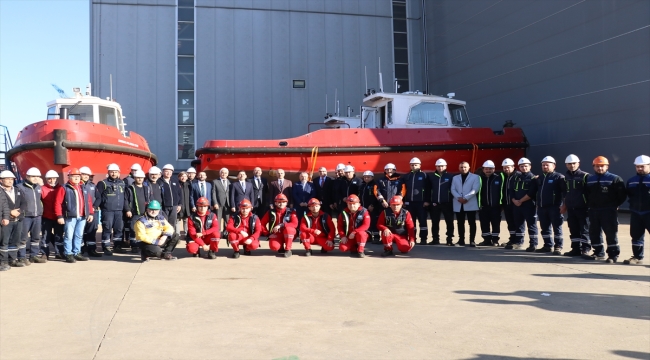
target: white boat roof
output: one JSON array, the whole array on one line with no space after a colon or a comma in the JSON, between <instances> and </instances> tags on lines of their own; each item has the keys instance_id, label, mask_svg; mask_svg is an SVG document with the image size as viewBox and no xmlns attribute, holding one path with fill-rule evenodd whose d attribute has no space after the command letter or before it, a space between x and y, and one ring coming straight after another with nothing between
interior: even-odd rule
<instances>
[{"instance_id":1,"label":"white boat roof","mask_svg":"<svg viewBox=\"0 0 650 360\"><path fill-rule=\"evenodd\" d=\"M81 101L81 105L99 105L114 108L122 109L119 103L113 100L104 99L94 96L88 95L84 95L79 92L74 92L75 96L67 98L58 98L54 100L47 102L47 107L58 105L73 105L80 101Z\"/></svg>"},{"instance_id":2,"label":"white boat roof","mask_svg":"<svg viewBox=\"0 0 650 360\"><path fill-rule=\"evenodd\" d=\"M366 96L363 100L363 104L366 106L374 106L378 103L385 102L386 100L399 99L406 99L424 101L429 101L442 102L460 105L466 105L466 101L459 100L452 98L442 96L434 95L429 95L418 92L396 93L377 92Z\"/></svg>"}]
</instances>

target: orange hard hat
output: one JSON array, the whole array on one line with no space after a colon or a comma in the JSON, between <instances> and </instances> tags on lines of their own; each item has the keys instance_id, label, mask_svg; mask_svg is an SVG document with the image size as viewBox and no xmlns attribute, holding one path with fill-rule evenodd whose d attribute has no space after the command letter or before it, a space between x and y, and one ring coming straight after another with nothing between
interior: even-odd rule
<instances>
[{"instance_id":1,"label":"orange hard hat","mask_svg":"<svg viewBox=\"0 0 650 360\"><path fill-rule=\"evenodd\" d=\"M196 202L196 206L209 206L209 200L205 197L200 197Z\"/></svg>"},{"instance_id":2,"label":"orange hard hat","mask_svg":"<svg viewBox=\"0 0 650 360\"><path fill-rule=\"evenodd\" d=\"M247 199L243 199L239 204L239 207L242 208L252 208L252 206L251 202Z\"/></svg>"},{"instance_id":3,"label":"orange hard hat","mask_svg":"<svg viewBox=\"0 0 650 360\"><path fill-rule=\"evenodd\" d=\"M310 207L314 205L321 205L321 203L318 199L314 198L311 198L308 203L308 207Z\"/></svg>"},{"instance_id":4,"label":"orange hard hat","mask_svg":"<svg viewBox=\"0 0 650 360\"><path fill-rule=\"evenodd\" d=\"M609 165L609 162L607 158L603 156L597 156L593 161L593 165Z\"/></svg>"},{"instance_id":5,"label":"orange hard hat","mask_svg":"<svg viewBox=\"0 0 650 360\"><path fill-rule=\"evenodd\" d=\"M360 201L358 197L359 196L352 194L354 195L351 195L346 198L346 202L349 203L359 203Z\"/></svg>"},{"instance_id":6,"label":"orange hard hat","mask_svg":"<svg viewBox=\"0 0 650 360\"><path fill-rule=\"evenodd\" d=\"M283 194L279 194L275 197L274 201L277 202L288 202L288 201L287 197Z\"/></svg>"},{"instance_id":7,"label":"orange hard hat","mask_svg":"<svg viewBox=\"0 0 650 360\"><path fill-rule=\"evenodd\" d=\"M77 168L70 168L68 172L68 176L73 175L81 175L81 173L79 169Z\"/></svg>"},{"instance_id":8,"label":"orange hard hat","mask_svg":"<svg viewBox=\"0 0 650 360\"><path fill-rule=\"evenodd\" d=\"M389 204L392 205L401 205L402 203L402 197L400 196L394 196L390 199Z\"/></svg>"}]
</instances>

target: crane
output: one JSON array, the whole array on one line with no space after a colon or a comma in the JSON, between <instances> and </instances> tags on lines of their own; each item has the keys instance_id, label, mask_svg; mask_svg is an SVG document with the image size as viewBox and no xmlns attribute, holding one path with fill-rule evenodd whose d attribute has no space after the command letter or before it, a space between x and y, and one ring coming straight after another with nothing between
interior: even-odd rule
<instances>
[{"instance_id":1,"label":"crane","mask_svg":"<svg viewBox=\"0 0 650 360\"><path fill-rule=\"evenodd\" d=\"M51 84L54 88L59 94L61 98L69 98L69 97L64 91L55 84Z\"/></svg>"}]
</instances>

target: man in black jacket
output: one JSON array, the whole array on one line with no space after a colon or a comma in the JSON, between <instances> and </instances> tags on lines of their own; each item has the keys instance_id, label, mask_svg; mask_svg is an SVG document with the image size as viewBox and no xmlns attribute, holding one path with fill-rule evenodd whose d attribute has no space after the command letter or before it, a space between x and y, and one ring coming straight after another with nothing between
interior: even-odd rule
<instances>
[{"instance_id":1,"label":"man in black jacket","mask_svg":"<svg viewBox=\"0 0 650 360\"><path fill-rule=\"evenodd\" d=\"M403 181L406 187L406 196L404 199L404 207L411 213L414 224L419 231L420 244L426 244L428 236L427 215L427 210L429 206L430 196L430 183L427 174L421 171L421 162L419 158L414 157L410 161L411 172L403 176Z\"/></svg>"},{"instance_id":2,"label":"man in black jacket","mask_svg":"<svg viewBox=\"0 0 650 360\"><path fill-rule=\"evenodd\" d=\"M640 155L635 160L636 175L629 179L626 184L627 193L629 200L631 216L630 221L630 233L632 244L633 256L629 259L624 261L625 264L642 264L644 256L644 234L647 230L650 234L650 157L645 155Z\"/></svg>"},{"instance_id":3,"label":"man in black jacket","mask_svg":"<svg viewBox=\"0 0 650 360\"><path fill-rule=\"evenodd\" d=\"M3 230L5 226L9 224L10 210L6 196L0 193L0 271L6 271L11 269L6 259L7 255L6 249L6 245L4 241Z\"/></svg>"},{"instance_id":4,"label":"man in black jacket","mask_svg":"<svg viewBox=\"0 0 650 360\"><path fill-rule=\"evenodd\" d=\"M177 215L180 211L182 203L182 191L178 182L172 178L174 167L170 164L166 164L163 168L161 179L158 180L158 184L160 185L162 193L162 212L175 230L176 227Z\"/></svg>"},{"instance_id":5,"label":"man in black jacket","mask_svg":"<svg viewBox=\"0 0 650 360\"><path fill-rule=\"evenodd\" d=\"M333 182L333 179L327 176L327 169L324 167L320 167L318 177L313 178L312 180L316 195L315 197L322 203L321 210L331 215L332 209L330 208L331 200L329 196L330 194L330 188Z\"/></svg>"},{"instance_id":6,"label":"man in black jacket","mask_svg":"<svg viewBox=\"0 0 650 360\"><path fill-rule=\"evenodd\" d=\"M99 206L101 211L102 233L101 237L104 255L111 256L113 253L109 247L112 234L115 251L123 252L122 247L124 232L123 212L125 197L125 185L122 179L120 179L120 170L117 164L109 164L108 169L108 176L105 180L99 181L96 187L97 197L101 199Z\"/></svg>"},{"instance_id":7,"label":"man in black jacket","mask_svg":"<svg viewBox=\"0 0 650 360\"><path fill-rule=\"evenodd\" d=\"M10 215L8 220L3 219L2 236L2 240L0 244L0 263L14 267L23 267L27 265L23 261L18 261L17 257L18 245L20 241L22 233L22 222L26 208L26 202L23 196L23 192L18 188L14 186L15 176L11 171L5 170L0 173L0 180L2 187L2 194L5 198L10 211Z\"/></svg>"},{"instance_id":8,"label":"man in black jacket","mask_svg":"<svg viewBox=\"0 0 650 360\"><path fill-rule=\"evenodd\" d=\"M501 215L501 210L505 175L502 173L496 174L494 161L488 160L483 164L483 175L481 175L481 189L479 195L479 218L482 234L483 241L477 245L481 246L499 246Z\"/></svg>"},{"instance_id":9,"label":"man in black jacket","mask_svg":"<svg viewBox=\"0 0 650 360\"><path fill-rule=\"evenodd\" d=\"M17 185L16 188L21 190L26 203L24 217L22 224L22 237L18 249L18 259L28 265L32 263L43 263L47 262L47 256L41 256L40 243L42 234L41 229L43 209L41 198L41 188L39 184L41 173L38 169L33 167L27 170L25 181L21 184Z\"/></svg>"},{"instance_id":10,"label":"man in black jacket","mask_svg":"<svg viewBox=\"0 0 650 360\"><path fill-rule=\"evenodd\" d=\"M124 210L125 216L129 224L128 238L131 246L131 252L136 254L140 252L139 244L137 244L135 229L136 222L141 216L145 215L147 206L151 199L151 193L148 184L144 183L145 175L142 170L136 170L133 175L134 181L131 185L127 187L124 205Z\"/></svg>"},{"instance_id":11,"label":"man in black jacket","mask_svg":"<svg viewBox=\"0 0 650 360\"><path fill-rule=\"evenodd\" d=\"M556 163L554 158L550 156L545 156L542 161L542 174L536 178L538 191L536 200L537 210L541 233L544 244L542 248L535 250L539 253L547 253L551 252L555 255L562 255L563 241L563 234L562 229L563 219L560 208L566 193L566 183L563 175L555 171ZM553 236L551 238L551 229Z\"/></svg>"},{"instance_id":12,"label":"man in black jacket","mask_svg":"<svg viewBox=\"0 0 650 360\"><path fill-rule=\"evenodd\" d=\"M453 197L451 194L451 184L453 176L447 172L447 163L443 158L436 160L436 172L428 176L429 177L431 193L431 204L429 209L432 225L432 241L429 245L440 245L440 240L439 227L441 214L443 216L446 224L446 244L453 247L454 225Z\"/></svg>"},{"instance_id":13,"label":"man in black jacket","mask_svg":"<svg viewBox=\"0 0 650 360\"><path fill-rule=\"evenodd\" d=\"M571 246L571 251L563 253L566 256L580 256L584 254L588 256L591 249L589 234L588 209L585 195L586 181L589 174L579 169L580 161L576 155L570 154L565 161L568 170L565 174L566 192L563 206L561 208L561 212L567 214L567 223L570 232Z\"/></svg>"}]
</instances>

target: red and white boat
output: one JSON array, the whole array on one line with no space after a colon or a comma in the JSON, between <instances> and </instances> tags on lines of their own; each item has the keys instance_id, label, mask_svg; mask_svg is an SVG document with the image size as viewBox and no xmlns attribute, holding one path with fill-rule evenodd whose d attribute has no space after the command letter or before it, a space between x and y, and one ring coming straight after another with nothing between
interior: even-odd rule
<instances>
[{"instance_id":1,"label":"red and white boat","mask_svg":"<svg viewBox=\"0 0 650 360\"><path fill-rule=\"evenodd\" d=\"M506 157L517 159L525 155L528 144L522 129L511 127L511 121L501 131L494 131L490 128L471 128L463 100L454 99L452 93L446 97L423 94L419 92L407 93L372 92L364 98L359 117L347 117L327 116L322 129L293 138L273 140L208 140L196 153L198 160L194 163L211 177L216 177L220 168L251 171L256 165L266 171L281 168L294 179L300 171L314 172L324 165L332 175L338 163L351 164L358 173L368 170L381 175L386 163L395 163L399 171L408 171L408 162L413 156L421 159L423 171L435 171L435 161L439 158L444 158L450 166L450 171L455 171L458 163L468 161L474 171L489 159L499 164Z\"/></svg>"},{"instance_id":2,"label":"red and white boat","mask_svg":"<svg viewBox=\"0 0 650 360\"><path fill-rule=\"evenodd\" d=\"M25 127L18 134L13 148L7 151L7 155L15 164L22 177L30 167L36 167L43 173L49 170L55 170L61 175L66 174L69 168L87 166L100 178L106 177L108 163L116 163L126 174L134 163L140 164L145 172L158 162L156 156L150 152L147 141L141 136L135 133L126 131L121 106L115 101L92 96L89 85L84 96L78 88L74 88L74 96L69 98L60 98L47 103L47 120L36 122Z\"/></svg>"}]
</instances>

